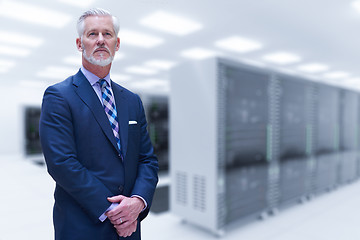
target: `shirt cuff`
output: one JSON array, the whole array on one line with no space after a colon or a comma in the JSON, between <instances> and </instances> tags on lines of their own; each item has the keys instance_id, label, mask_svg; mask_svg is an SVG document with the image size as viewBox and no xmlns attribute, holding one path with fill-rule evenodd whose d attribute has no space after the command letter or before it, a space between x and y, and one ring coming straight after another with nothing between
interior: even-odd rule
<instances>
[{"instance_id":1,"label":"shirt cuff","mask_svg":"<svg viewBox=\"0 0 360 240\"><path fill-rule=\"evenodd\" d=\"M144 207L142 211L144 211L147 207L147 203L144 198L138 195L133 195L130 197L135 197L140 198L143 202L145 207Z\"/></svg>"},{"instance_id":2,"label":"shirt cuff","mask_svg":"<svg viewBox=\"0 0 360 240\"><path fill-rule=\"evenodd\" d=\"M99 218L100 221L103 222L107 219L107 215L106 217L105 213L113 209L120 204L116 203L112 203L110 206Z\"/></svg>"}]
</instances>

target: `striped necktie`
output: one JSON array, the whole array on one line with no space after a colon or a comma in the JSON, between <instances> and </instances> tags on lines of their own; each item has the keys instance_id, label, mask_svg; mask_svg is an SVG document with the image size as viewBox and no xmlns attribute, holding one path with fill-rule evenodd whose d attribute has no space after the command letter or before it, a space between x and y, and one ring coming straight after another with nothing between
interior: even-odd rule
<instances>
[{"instance_id":1,"label":"striped necktie","mask_svg":"<svg viewBox=\"0 0 360 240\"><path fill-rule=\"evenodd\" d=\"M116 139L119 150L121 149L120 143L119 132L119 126L118 121L116 108L114 102L114 98L110 90L110 88L107 84L106 80L100 78L99 83L101 88L103 103L104 109L108 118L113 131L113 133Z\"/></svg>"}]
</instances>

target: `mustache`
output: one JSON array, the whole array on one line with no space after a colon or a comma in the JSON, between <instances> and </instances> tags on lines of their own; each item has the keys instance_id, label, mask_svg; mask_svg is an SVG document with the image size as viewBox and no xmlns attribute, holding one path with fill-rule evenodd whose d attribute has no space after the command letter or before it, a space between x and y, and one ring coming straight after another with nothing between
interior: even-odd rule
<instances>
[{"instance_id":1,"label":"mustache","mask_svg":"<svg viewBox=\"0 0 360 240\"><path fill-rule=\"evenodd\" d=\"M103 45L105 46L99 46L95 48L97 49L94 49L92 53L94 53L98 50L100 49L103 50L105 49L110 55L110 50L107 46Z\"/></svg>"}]
</instances>

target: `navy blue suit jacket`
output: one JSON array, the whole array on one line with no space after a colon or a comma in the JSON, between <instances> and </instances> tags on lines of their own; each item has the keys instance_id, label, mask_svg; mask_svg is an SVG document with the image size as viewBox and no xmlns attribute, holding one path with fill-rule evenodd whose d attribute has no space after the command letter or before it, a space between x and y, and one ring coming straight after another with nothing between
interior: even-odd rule
<instances>
[{"instance_id":1,"label":"navy blue suit jacket","mask_svg":"<svg viewBox=\"0 0 360 240\"><path fill-rule=\"evenodd\" d=\"M92 87L80 70L76 75L69 77L64 81L49 87L44 93L40 123L40 138L49 174L53 177L56 183L53 217L56 239L73 240L82 240L119 239L115 229L107 218L103 223L98 219L111 204L106 197L122 194L126 196L138 195L144 198L148 205L146 209L139 216L137 231L127 239L140 239L140 222L148 213L158 179L157 175L158 165L156 157L146 129L147 125L143 106L139 96L112 82L112 88L118 114L122 154L119 150L108 119L101 103ZM136 121L138 124L129 124L129 121ZM121 161L121 153L124 159Z\"/></svg>"}]
</instances>

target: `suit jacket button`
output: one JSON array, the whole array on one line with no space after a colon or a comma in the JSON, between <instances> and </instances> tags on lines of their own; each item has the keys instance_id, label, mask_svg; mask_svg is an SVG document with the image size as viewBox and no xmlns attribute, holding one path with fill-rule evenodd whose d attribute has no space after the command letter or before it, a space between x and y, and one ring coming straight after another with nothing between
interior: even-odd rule
<instances>
[{"instance_id":1,"label":"suit jacket button","mask_svg":"<svg viewBox=\"0 0 360 240\"><path fill-rule=\"evenodd\" d=\"M124 189L124 188L121 184L118 188L121 193Z\"/></svg>"}]
</instances>

